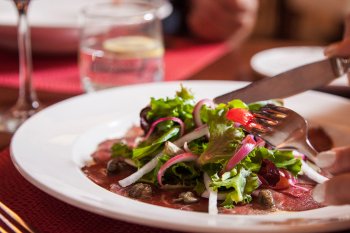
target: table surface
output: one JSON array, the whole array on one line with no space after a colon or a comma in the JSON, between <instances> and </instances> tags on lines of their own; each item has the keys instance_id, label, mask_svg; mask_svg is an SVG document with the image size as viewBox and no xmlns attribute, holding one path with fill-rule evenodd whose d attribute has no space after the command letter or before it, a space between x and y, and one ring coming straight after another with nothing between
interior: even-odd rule
<instances>
[{"instance_id":1,"label":"table surface","mask_svg":"<svg viewBox=\"0 0 350 233\"><path fill-rule=\"evenodd\" d=\"M305 43L296 41L263 40L249 40L238 48L233 49L195 74L186 78L189 80L229 80L252 81L257 80L261 77L253 71L250 65L250 58L256 53L263 50L275 47L298 45L305 45ZM15 103L19 91L15 88L3 87L0 86L0 108L4 109L8 108ZM44 105L49 105L73 96L75 94L59 93L44 91L38 91L37 93L40 100ZM9 146L12 135L5 133L0 133L0 150ZM350 89L346 87L340 87L333 90L327 89L326 91L341 95L350 98Z\"/></svg>"}]
</instances>

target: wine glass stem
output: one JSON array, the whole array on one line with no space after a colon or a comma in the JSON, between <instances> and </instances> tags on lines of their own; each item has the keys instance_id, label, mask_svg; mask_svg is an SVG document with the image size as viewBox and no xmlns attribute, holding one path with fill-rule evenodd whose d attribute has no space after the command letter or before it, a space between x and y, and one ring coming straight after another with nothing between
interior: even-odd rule
<instances>
[{"instance_id":1,"label":"wine glass stem","mask_svg":"<svg viewBox=\"0 0 350 233\"><path fill-rule=\"evenodd\" d=\"M35 92L32 85L32 56L31 51L30 32L28 23L27 18L27 8L30 1L22 1L22 5L17 4L18 14L19 12L18 31L18 38L19 60L19 97L16 104L18 109L26 110L37 109L39 106Z\"/></svg>"}]
</instances>

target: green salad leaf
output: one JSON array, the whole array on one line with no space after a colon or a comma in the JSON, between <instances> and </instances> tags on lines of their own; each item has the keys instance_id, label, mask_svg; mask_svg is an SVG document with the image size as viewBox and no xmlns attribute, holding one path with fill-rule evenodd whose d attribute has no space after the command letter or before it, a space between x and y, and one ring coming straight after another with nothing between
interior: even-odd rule
<instances>
[{"instance_id":1,"label":"green salad leaf","mask_svg":"<svg viewBox=\"0 0 350 233\"><path fill-rule=\"evenodd\" d=\"M132 158L132 150L129 146L122 142L114 143L111 149L112 154L111 156L112 158L119 157Z\"/></svg>"},{"instance_id":2,"label":"green salad leaf","mask_svg":"<svg viewBox=\"0 0 350 233\"><path fill-rule=\"evenodd\" d=\"M193 118L192 114L194 106L194 98L190 91L182 86L181 85L181 90L177 92L175 98L164 98L166 99L161 98L159 99L151 98L150 106L150 110L147 114L147 120L151 122L157 119L164 117L177 117L181 119L185 124L185 130L191 130L194 126ZM175 122L169 121L165 121L157 125L157 129L162 130L167 130L173 126Z\"/></svg>"},{"instance_id":3,"label":"green salad leaf","mask_svg":"<svg viewBox=\"0 0 350 233\"><path fill-rule=\"evenodd\" d=\"M138 160L151 155L155 156L157 154L156 152L160 150L163 144L167 141L173 138L178 135L179 131L180 131L179 127L174 127L172 128L166 132L161 136L155 140L149 145L141 147L136 147L132 152L132 159Z\"/></svg>"},{"instance_id":4,"label":"green salad leaf","mask_svg":"<svg viewBox=\"0 0 350 233\"><path fill-rule=\"evenodd\" d=\"M210 163L214 162L219 159L231 157L240 144L242 140L245 136L243 129L235 127L232 122L226 119L225 115L225 111L222 109L216 109L212 111L208 111L208 124L210 136L210 139L204 151L199 158L199 163L203 165L203 164Z\"/></svg>"},{"instance_id":5,"label":"green salad leaf","mask_svg":"<svg viewBox=\"0 0 350 233\"><path fill-rule=\"evenodd\" d=\"M253 173L249 170L242 167L239 168L235 168L231 171L225 173L221 176L215 175L211 177L213 182L212 181L211 187L215 190L227 192L226 198L222 205L228 208L232 208L236 204L241 202L246 203L251 200L251 195L250 197L251 192L258 188L259 184L258 180L257 175Z\"/></svg>"}]
</instances>

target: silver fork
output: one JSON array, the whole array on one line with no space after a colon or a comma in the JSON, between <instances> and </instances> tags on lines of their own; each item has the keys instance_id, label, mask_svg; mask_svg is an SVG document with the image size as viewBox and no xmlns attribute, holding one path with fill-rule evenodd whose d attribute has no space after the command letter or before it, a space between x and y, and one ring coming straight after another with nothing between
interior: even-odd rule
<instances>
[{"instance_id":1,"label":"silver fork","mask_svg":"<svg viewBox=\"0 0 350 233\"><path fill-rule=\"evenodd\" d=\"M0 211L1 209L0 215L0 219L8 228L12 230L12 232L19 233L27 232L31 233L35 233L35 232L32 227L28 224L17 214L3 203L0 200ZM0 233L7 233L9 232L0 226Z\"/></svg>"},{"instance_id":2,"label":"silver fork","mask_svg":"<svg viewBox=\"0 0 350 233\"><path fill-rule=\"evenodd\" d=\"M307 132L308 134L308 125L306 120L301 116L297 113L290 109L283 107L268 104L260 109L260 110L254 113L256 121L259 124L252 128L252 133L258 135L269 143L277 148L293 148L304 154L311 161L315 162L315 158L317 151L313 148L308 139Z\"/></svg>"}]
</instances>

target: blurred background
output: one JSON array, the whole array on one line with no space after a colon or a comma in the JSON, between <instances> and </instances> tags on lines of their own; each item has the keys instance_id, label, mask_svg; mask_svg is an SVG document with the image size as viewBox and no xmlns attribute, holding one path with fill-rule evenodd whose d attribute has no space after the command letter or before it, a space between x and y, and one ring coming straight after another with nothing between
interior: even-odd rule
<instances>
[{"instance_id":1,"label":"blurred background","mask_svg":"<svg viewBox=\"0 0 350 233\"><path fill-rule=\"evenodd\" d=\"M341 38L343 31L343 23L345 14L350 12L350 0L339 0L335 1L329 0L310 0L306 1L302 0L260 0L260 5L258 13L258 18L252 37L261 38L275 38L282 39L299 40L311 43L327 43L338 40Z\"/></svg>"}]
</instances>

